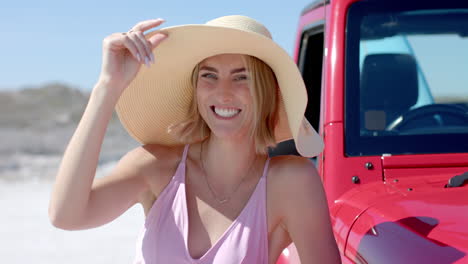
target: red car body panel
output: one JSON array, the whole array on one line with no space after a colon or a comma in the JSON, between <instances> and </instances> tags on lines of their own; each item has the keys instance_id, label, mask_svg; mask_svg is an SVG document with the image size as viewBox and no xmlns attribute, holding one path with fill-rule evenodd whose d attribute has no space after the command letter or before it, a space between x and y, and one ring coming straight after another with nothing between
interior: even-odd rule
<instances>
[{"instance_id":1,"label":"red car body panel","mask_svg":"<svg viewBox=\"0 0 468 264\"><path fill-rule=\"evenodd\" d=\"M396 187L391 185L386 188L368 188L348 200L344 201L343 207L353 207L353 211L361 211L355 218L347 238L345 253L349 258L353 259L358 263L453 263L467 261L468 243L468 226L460 223L468 223L468 215L466 211L467 201L459 198L466 195L466 190L460 188L452 190L443 188L427 187L421 190L409 190L405 188ZM369 204L369 197L375 196L376 189L389 194L379 196L375 202ZM341 214L351 213L352 210L342 210Z\"/></svg>"},{"instance_id":2,"label":"red car body panel","mask_svg":"<svg viewBox=\"0 0 468 264\"><path fill-rule=\"evenodd\" d=\"M314 7L304 11L299 20L294 59L299 62L303 33L312 26L324 24L324 49L319 131L325 141L325 149L317 159L317 164L328 199L333 230L341 255L343 263L468 263L468 185L455 188L444 188L450 178L468 171L468 153L409 155L393 155L351 157L345 156L345 129L344 125L345 111L344 103L345 87L345 31L348 6L359 0L332 0L331 3L321 4L316 1ZM282 255L280 263L299 263L292 260L290 256ZM355 175L359 179L358 183L352 180Z\"/></svg>"}]
</instances>

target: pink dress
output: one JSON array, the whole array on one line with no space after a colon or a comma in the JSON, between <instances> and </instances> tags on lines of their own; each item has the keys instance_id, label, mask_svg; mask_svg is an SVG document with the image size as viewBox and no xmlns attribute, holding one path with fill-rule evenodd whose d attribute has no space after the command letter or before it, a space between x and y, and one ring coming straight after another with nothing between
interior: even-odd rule
<instances>
[{"instance_id":1,"label":"pink dress","mask_svg":"<svg viewBox=\"0 0 468 264\"><path fill-rule=\"evenodd\" d=\"M221 264L268 264L268 238L266 212L266 176L268 168L269 158L265 163L263 174L253 192L246 205L238 216L219 239L200 259L193 259L190 255L188 249L188 217L185 184L186 159L189 145L186 144L181 162L178 166L174 176L153 205L148 214L142 231L138 239L136 256L133 264L206 264L210 263Z\"/></svg>"}]
</instances>

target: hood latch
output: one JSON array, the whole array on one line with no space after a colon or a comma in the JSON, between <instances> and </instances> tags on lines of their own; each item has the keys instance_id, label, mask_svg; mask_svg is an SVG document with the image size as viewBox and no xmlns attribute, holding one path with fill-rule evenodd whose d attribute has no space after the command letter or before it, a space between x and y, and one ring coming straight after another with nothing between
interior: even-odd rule
<instances>
[{"instance_id":1,"label":"hood latch","mask_svg":"<svg viewBox=\"0 0 468 264\"><path fill-rule=\"evenodd\" d=\"M466 181L468 184L468 172L466 172L460 175L453 176L453 177L449 179L448 184L444 187L448 188L455 187L460 187L464 185Z\"/></svg>"}]
</instances>

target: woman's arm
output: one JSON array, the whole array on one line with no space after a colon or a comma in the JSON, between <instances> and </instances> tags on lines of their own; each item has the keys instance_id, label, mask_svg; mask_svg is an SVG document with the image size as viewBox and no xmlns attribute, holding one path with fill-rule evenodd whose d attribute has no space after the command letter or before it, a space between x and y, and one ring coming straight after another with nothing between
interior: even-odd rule
<instances>
[{"instance_id":1,"label":"woman's arm","mask_svg":"<svg viewBox=\"0 0 468 264\"><path fill-rule=\"evenodd\" d=\"M137 201L139 194L145 190L147 185L141 176L141 172L145 167L145 159L139 158L145 155L142 148L138 148L124 156L110 175L93 183L103 139L114 109L120 95L136 75L142 63L148 62L149 54L166 36L158 33L146 42L141 41L142 32L161 24L164 20L151 20L141 22L134 27L131 34L114 33L103 40L103 59L101 72L98 83L94 87L84 113L64 153L55 181L49 206L49 216L52 223L59 228L68 229L79 229L95 227L110 221L119 215Z\"/></svg>"},{"instance_id":2,"label":"woman's arm","mask_svg":"<svg viewBox=\"0 0 468 264\"><path fill-rule=\"evenodd\" d=\"M280 169L280 173L285 174L280 177L282 182L281 199L282 203L280 206L282 212L282 221L298 251L302 264L319 263L341 263L339 253L331 227L327 203L321 180L312 162L306 158L294 157L284 161L284 166Z\"/></svg>"}]
</instances>

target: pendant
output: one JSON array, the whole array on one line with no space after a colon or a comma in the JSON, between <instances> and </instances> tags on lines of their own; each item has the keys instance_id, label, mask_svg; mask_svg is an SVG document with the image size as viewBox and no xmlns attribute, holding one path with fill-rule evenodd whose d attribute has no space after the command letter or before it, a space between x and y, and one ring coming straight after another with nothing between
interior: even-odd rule
<instances>
[{"instance_id":1,"label":"pendant","mask_svg":"<svg viewBox=\"0 0 468 264\"><path fill-rule=\"evenodd\" d=\"M217 201L221 204L223 204L229 201L229 198L226 198L221 200L217 199Z\"/></svg>"}]
</instances>

